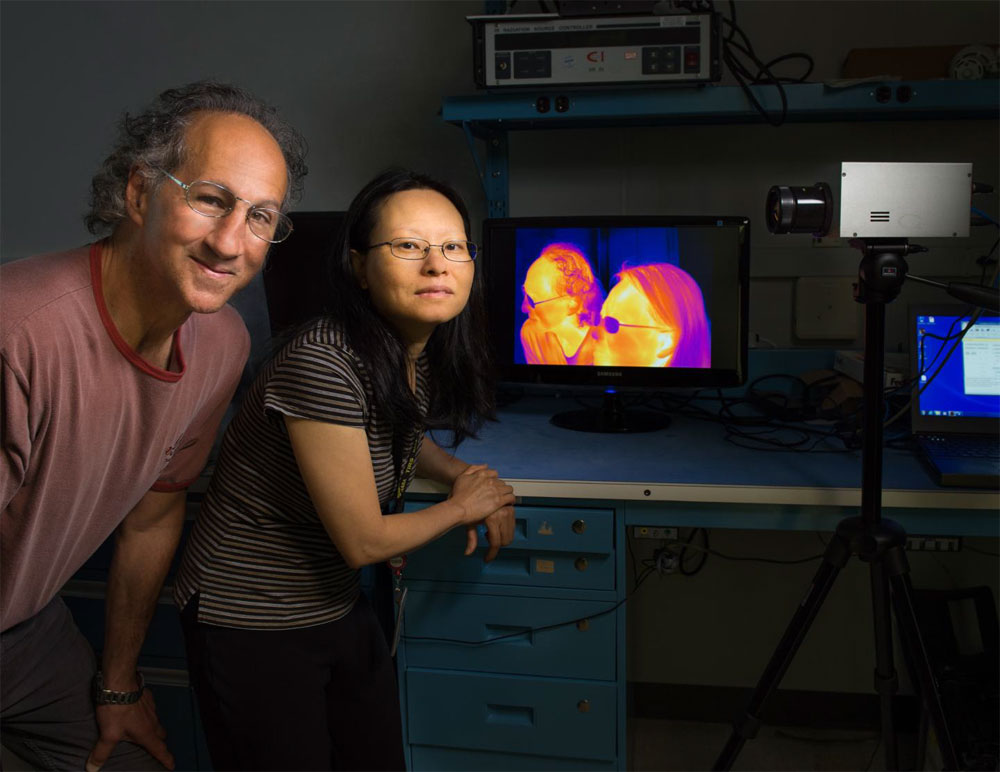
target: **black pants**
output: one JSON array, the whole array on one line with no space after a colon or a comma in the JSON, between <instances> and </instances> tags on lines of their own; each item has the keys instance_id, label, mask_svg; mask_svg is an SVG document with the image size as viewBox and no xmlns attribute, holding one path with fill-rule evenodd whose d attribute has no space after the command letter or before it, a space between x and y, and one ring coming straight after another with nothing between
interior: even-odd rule
<instances>
[{"instance_id":1,"label":"black pants","mask_svg":"<svg viewBox=\"0 0 1000 772\"><path fill-rule=\"evenodd\" d=\"M349 614L334 622L301 629L263 631L221 627L197 622L197 596L191 599L181 614L191 679L197 695L208 746L215 770L402 770L404 766L399 700L394 670L383 633L364 594Z\"/></svg>"}]
</instances>

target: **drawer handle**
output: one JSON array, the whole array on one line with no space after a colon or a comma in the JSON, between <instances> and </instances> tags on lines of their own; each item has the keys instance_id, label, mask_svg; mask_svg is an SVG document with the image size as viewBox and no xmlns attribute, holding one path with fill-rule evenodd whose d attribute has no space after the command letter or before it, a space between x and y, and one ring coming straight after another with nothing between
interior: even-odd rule
<instances>
[{"instance_id":1,"label":"drawer handle","mask_svg":"<svg viewBox=\"0 0 1000 772\"><path fill-rule=\"evenodd\" d=\"M486 723L511 726L534 726L534 709L529 706L516 706L493 704L487 704Z\"/></svg>"},{"instance_id":2,"label":"drawer handle","mask_svg":"<svg viewBox=\"0 0 1000 772\"><path fill-rule=\"evenodd\" d=\"M586 525L585 520L579 519L573 522L572 527L573 532L577 534L582 534L586 529Z\"/></svg>"},{"instance_id":3,"label":"drawer handle","mask_svg":"<svg viewBox=\"0 0 1000 772\"><path fill-rule=\"evenodd\" d=\"M574 565L577 570L581 572L587 570L588 566L588 562L587 558L583 557L578 557L575 561Z\"/></svg>"},{"instance_id":4,"label":"drawer handle","mask_svg":"<svg viewBox=\"0 0 1000 772\"><path fill-rule=\"evenodd\" d=\"M590 623L589 619L582 619L577 621L576 626L579 631L587 631L590 627Z\"/></svg>"},{"instance_id":5,"label":"drawer handle","mask_svg":"<svg viewBox=\"0 0 1000 772\"><path fill-rule=\"evenodd\" d=\"M584 713L588 713L590 710L590 701L587 699L581 699L577 704L577 708L579 712Z\"/></svg>"},{"instance_id":6,"label":"drawer handle","mask_svg":"<svg viewBox=\"0 0 1000 772\"><path fill-rule=\"evenodd\" d=\"M533 642L532 629L528 627L485 624L485 640L492 642L495 638L497 643L520 646L530 646Z\"/></svg>"}]
</instances>

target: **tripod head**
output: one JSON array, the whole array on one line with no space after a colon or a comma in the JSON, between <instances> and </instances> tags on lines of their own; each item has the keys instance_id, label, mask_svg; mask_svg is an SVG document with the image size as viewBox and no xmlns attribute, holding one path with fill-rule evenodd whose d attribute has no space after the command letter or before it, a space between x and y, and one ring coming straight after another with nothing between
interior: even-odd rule
<instances>
[{"instance_id":1,"label":"tripod head","mask_svg":"<svg viewBox=\"0 0 1000 772\"><path fill-rule=\"evenodd\" d=\"M851 246L860 250L863 256L859 269L859 281L854 286L854 296L857 301L863 303L871 302L889 303L899 294L908 272L908 266L904 255L926 250L918 245L910 245L906 239L854 239L849 242Z\"/></svg>"},{"instance_id":2,"label":"tripod head","mask_svg":"<svg viewBox=\"0 0 1000 772\"><path fill-rule=\"evenodd\" d=\"M905 255L928 251L925 247L909 243L907 239L890 239L866 238L849 240L850 246L859 249L863 256L859 271L859 281L855 286L854 299L863 304L870 301L888 303L896 298L906 278L943 289L951 296L965 303L989 310L1000 311L1000 293L997 288L958 282L943 283L910 274Z\"/></svg>"}]
</instances>

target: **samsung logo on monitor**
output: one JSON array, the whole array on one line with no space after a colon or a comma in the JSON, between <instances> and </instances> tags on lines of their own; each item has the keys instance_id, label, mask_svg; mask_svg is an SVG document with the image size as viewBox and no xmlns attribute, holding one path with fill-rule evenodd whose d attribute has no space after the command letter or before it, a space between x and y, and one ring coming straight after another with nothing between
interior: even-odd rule
<instances>
[{"instance_id":1,"label":"samsung logo on monitor","mask_svg":"<svg viewBox=\"0 0 1000 772\"><path fill-rule=\"evenodd\" d=\"M623 372L619 371L610 371L598 370L597 373L598 376L613 377L621 377Z\"/></svg>"}]
</instances>

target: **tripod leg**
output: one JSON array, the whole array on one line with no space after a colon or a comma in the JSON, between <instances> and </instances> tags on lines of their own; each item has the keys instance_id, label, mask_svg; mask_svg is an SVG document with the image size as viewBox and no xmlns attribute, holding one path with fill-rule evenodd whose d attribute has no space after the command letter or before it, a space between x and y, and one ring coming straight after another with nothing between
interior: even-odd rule
<instances>
[{"instance_id":1,"label":"tripod leg","mask_svg":"<svg viewBox=\"0 0 1000 772\"><path fill-rule=\"evenodd\" d=\"M918 692L930 717L930 722L934 729L945 768L951 770L959 770L959 763L937 684L917 621L907 560L901 547L888 551L886 558L886 570L892 590L891 596L902 643L906 648L916 676Z\"/></svg>"},{"instance_id":2,"label":"tripod leg","mask_svg":"<svg viewBox=\"0 0 1000 772\"><path fill-rule=\"evenodd\" d=\"M875 643L875 661L874 687L880 698L881 734L887 770L899 770L898 749L894 720L893 699L898 690L898 677L894 668L890 600L890 588L885 567L882 562L876 560L870 564L871 590Z\"/></svg>"},{"instance_id":3,"label":"tripod leg","mask_svg":"<svg viewBox=\"0 0 1000 772\"><path fill-rule=\"evenodd\" d=\"M781 681L840 571L846 563L851 554L848 541L837 531L827 548L822 564L814 577L805 597L800 604L775 650L750 698L745 713L733 722L733 731L713 766L713 770L729 770L746 741L755 737L760 725L759 712L764 703Z\"/></svg>"}]
</instances>

